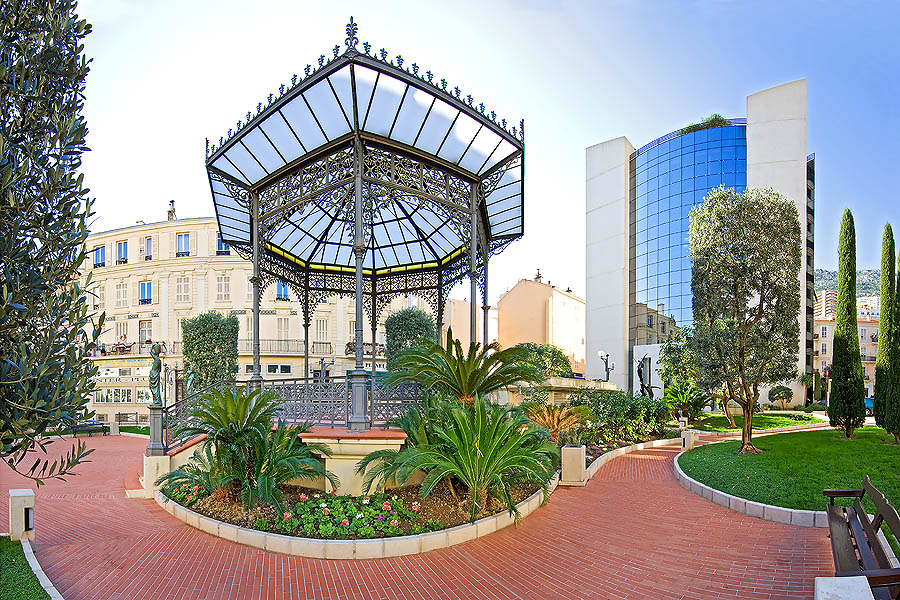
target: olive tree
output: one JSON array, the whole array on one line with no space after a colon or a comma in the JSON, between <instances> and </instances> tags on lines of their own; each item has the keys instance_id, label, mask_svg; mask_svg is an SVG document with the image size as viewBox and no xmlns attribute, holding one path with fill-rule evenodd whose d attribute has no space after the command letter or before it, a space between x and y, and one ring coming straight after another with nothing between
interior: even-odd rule
<instances>
[{"instance_id":1,"label":"olive tree","mask_svg":"<svg viewBox=\"0 0 900 600\"><path fill-rule=\"evenodd\" d=\"M762 387L796 378L799 341L801 238L799 218L795 204L772 189L748 189L742 193L721 187L709 193L703 204L691 209L689 231L690 252L693 264L692 281L694 323L694 346L701 385L708 389L722 389L725 398L738 404L742 409L744 419L739 453L759 453L752 442L752 419Z\"/></svg>"},{"instance_id":2,"label":"olive tree","mask_svg":"<svg viewBox=\"0 0 900 600\"><path fill-rule=\"evenodd\" d=\"M89 276L79 284L79 271L86 258L85 248L91 205L79 171L88 133L82 113L88 63L83 54L83 41L91 27L77 16L74 2L63 0L52 2L13 0L0 4L0 227L0 423L0 459L39 485L47 478L64 478L91 452L79 440L57 459L37 458L36 453L46 455L52 432L61 432L89 415L86 410L96 371L88 357L96 345L104 318L89 312L86 295L91 293Z\"/></svg>"},{"instance_id":3,"label":"olive tree","mask_svg":"<svg viewBox=\"0 0 900 600\"><path fill-rule=\"evenodd\" d=\"M392 368L399 354L414 343L420 340L433 341L436 335L434 321L430 314L417 308L411 307L392 313L385 321L385 355L388 369Z\"/></svg>"},{"instance_id":4,"label":"olive tree","mask_svg":"<svg viewBox=\"0 0 900 600\"><path fill-rule=\"evenodd\" d=\"M573 373L570 361L563 351L558 347L552 344L539 344L532 342L526 342L515 345L515 347L520 348L526 351L528 356L527 361L542 372L545 377L573 377Z\"/></svg>"}]
</instances>

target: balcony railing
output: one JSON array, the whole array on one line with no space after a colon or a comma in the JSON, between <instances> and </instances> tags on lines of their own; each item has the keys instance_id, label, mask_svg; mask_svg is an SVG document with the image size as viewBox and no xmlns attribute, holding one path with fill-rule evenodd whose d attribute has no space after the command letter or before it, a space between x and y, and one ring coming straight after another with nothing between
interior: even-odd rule
<instances>
[{"instance_id":1,"label":"balcony railing","mask_svg":"<svg viewBox=\"0 0 900 600\"><path fill-rule=\"evenodd\" d=\"M333 346L331 342L321 341L312 341L311 344L311 353L314 354L325 355L329 355L333 354Z\"/></svg>"},{"instance_id":2,"label":"balcony railing","mask_svg":"<svg viewBox=\"0 0 900 600\"><path fill-rule=\"evenodd\" d=\"M305 352L303 340L260 339L260 353L297 353L302 354ZM239 352L252 353L253 349L253 341L248 339L238 340L238 348Z\"/></svg>"},{"instance_id":3,"label":"balcony railing","mask_svg":"<svg viewBox=\"0 0 900 600\"><path fill-rule=\"evenodd\" d=\"M871 334L870 339L872 343L877 343L878 341L878 332Z\"/></svg>"},{"instance_id":4,"label":"balcony railing","mask_svg":"<svg viewBox=\"0 0 900 600\"><path fill-rule=\"evenodd\" d=\"M345 355L350 356L355 355L355 341L350 341L345 346ZM363 354L371 357L373 344L367 342L363 344ZM379 343L375 345L375 351L377 356L384 356L385 350L384 344Z\"/></svg>"},{"instance_id":5,"label":"balcony railing","mask_svg":"<svg viewBox=\"0 0 900 600\"><path fill-rule=\"evenodd\" d=\"M219 256L226 256L230 255L230 250L228 249L220 249L216 251L216 255Z\"/></svg>"},{"instance_id":6,"label":"balcony railing","mask_svg":"<svg viewBox=\"0 0 900 600\"><path fill-rule=\"evenodd\" d=\"M116 262L117 265L127 264L128 260L127 258L118 258Z\"/></svg>"},{"instance_id":7,"label":"balcony railing","mask_svg":"<svg viewBox=\"0 0 900 600\"><path fill-rule=\"evenodd\" d=\"M813 333L813 340L818 340L819 338L819 333Z\"/></svg>"},{"instance_id":8,"label":"balcony railing","mask_svg":"<svg viewBox=\"0 0 900 600\"><path fill-rule=\"evenodd\" d=\"M176 253L176 257L186 257L190 256L190 252L188 251L177 251Z\"/></svg>"},{"instance_id":9,"label":"balcony railing","mask_svg":"<svg viewBox=\"0 0 900 600\"><path fill-rule=\"evenodd\" d=\"M861 361L866 362L875 362L876 358L875 356L866 355L861 353L860 358L861 356Z\"/></svg>"},{"instance_id":10,"label":"balcony railing","mask_svg":"<svg viewBox=\"0 0 900 600\"><path fill-rule=\"evenodd\" d=\"M152 303L152 298L140 298L139 301L139 305L148 305Z\"/></svg>"},{"instance_id":11,"label":"balcony railing","mask_svg":"<svg viewBox=\"0 0 900 600\"><path fill-rule=\"evenodd\" d=\"M94 262L94 268L104 267L105 265L105 261L101 262Z\"/></svg>"}]
</instances>

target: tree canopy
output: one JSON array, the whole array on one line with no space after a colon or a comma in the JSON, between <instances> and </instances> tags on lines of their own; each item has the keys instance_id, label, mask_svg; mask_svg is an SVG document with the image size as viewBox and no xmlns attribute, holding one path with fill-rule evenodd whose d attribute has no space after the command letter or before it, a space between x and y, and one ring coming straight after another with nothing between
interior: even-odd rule
<instances>
[{"instance_id":1,"label":"tree canopy","mask_svg":"<svg viewBox=\"0 0 900 600\"><path fill-rule=\"evenodd\" d=\"M838 293L833 341L833 359L831 367L831 387L828 406L828 413L830 424L843 430L848 438L852 435L853 430L863 424L865 419L865 388L861 360L857 316L856 293L856 244L854 220L849 209L845 209L841 224L838 251Z\"/></svg>"},{"instance_id":2,"label":"tree canopy","mask_svg":"<svg viewBox=\"0 0 900 600\"><path fill-rule=\"evenodd\" d=\"M874 399L873 413L878 426L884 426L886 397L890 386L888 381L894 360L892 350L892 310L895 292L895 243L890 224L885 224L882 245L880 292L880 298L881 310L878 337L878 343L875 370Z\"/></svg>"},{"instance_id":3,"label":"tree canopy","mask_svg":"<svg viewBox=\"0 0 900 600\"><path fill-rule=\"evenodd\" d=\"M388 369L392 368L400 352L419 340L434 341L436 336L434 320L430 314L414 307L410 307L391 314L385 321L385 332L386 336L385 355Z\"/></svg>"},{"instance_id":4,"label":"tree canopy","mask_svg":"<svg viewBox=\"0 0 900 600\"><path fill-rule=\"evenodd\" d=\"M239 330L239 323L237 317L233 315L226 317L214 311L210 311L193 318L182 320L183 349L186 368L195 375L194 390L199 390L219 381L233 379L238 371L237 359L238 355L237 342Z\"/></svg>"},{"instance_id":5,"label":"tree canopy","mask_svg":"<svg viewBox=\"0 0 900 600\"><path fill-rule=\"evenodd\" d=\"M703 204L691 209L689 232L690 251L693 264L692 281L694 323L694 344L700 385L705 389L723 389L725 397L741 406L744 417L740 453L759 452L752 444L752 415L756 407L762 385L771 385L796 378L799 341L801 238L798 212L794 203L772 189L748 189L742 193L721 187L709 193Z\"/></svg>"},{"instance_id":6,"label":"tree canopy","mask_svg":"<svg viewBox=\"0 0 900 600\"><path fill-rule=\"evenodd\" d=\"M574 374L572 370L570 361L562 350L556 346L551 344L537 344L533 342L525 342L514 346L523 350L527 353L527 362L540 370L544 375L544 377L572 377Z\"/></svg>"},{"instance_id":7,"label":"tree canopy","mask_svg":"<svg viewBox=\"0 0 900 600\"><path fill-rule=\"evenodd\" d=\"M86 406L94 386L92 378L97 372L87 355L93 351L103 325L103 316L89 313L86 295L91 293L91 278L79 285L79 271L86 258L85 247L92 202L79 174L82 153L86 151L87 126L82 114L88 62L83 53L83 40L92 28L76 15L74 1L42 2L15 0L0 4L0 254L3 258L0 278L0 457L13 469L41 484L45 478L62 478L90 453L79 440L60 458L52 460L33 457L54 440L42 436L65 429L88 416Z\"/></svg>"}]
</instances>

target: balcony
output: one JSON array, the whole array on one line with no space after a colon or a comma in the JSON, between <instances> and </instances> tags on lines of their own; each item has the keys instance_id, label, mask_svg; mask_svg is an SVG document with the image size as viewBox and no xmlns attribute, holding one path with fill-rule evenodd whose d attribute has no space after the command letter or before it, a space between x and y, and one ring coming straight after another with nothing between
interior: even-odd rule
<instances>
[{"instance_id":1,"label":"balcony","mask_svg":"<svg viewBox=\"0 0 900 600\"><path fill-rule=\"evenodd\" d=\"M105 267L105 261L101 262L95 262L94 264L94 268Z\"/></svg>"},{"instance_id":2,"label":"balcony","mask_svg":"<svg viewBox=\"0 0 900 600\"><path fill-rule=\"evenodd\" d=\"M146 261L152 260L153 256L151 255L145 255L144 258L145 262Z\"/></svg>"},{"instance_id":3,"label":"balcony","mask_svg":"<svg viewBox=\"0 0 900 600\"><path fill-rule=\"evenodd\" d=\"M311 344L311 353L319 355L333 355L333 346L331 342L321 341L313 341Z\"/></svg>"},{"instance_id":4,"label":"balcony","mask_svg":"<svg viewBox=\"0 0 900 600\"><path fill-rule=\"evenodd\" d=\"M260 353L274 353L301 354L305 353L304 342L301 340L260 339ZM244 353L253 353L253 341L249 339L238 340L238 351Z\"/></svg>"},{"instance_id":5,"label":"balcony","mask_svg":"<svg viewBox=\"0 0 900 600\"><path fill-rule=\"evenodd\" d=\"M345 347L344 352L346 356L355 356L355 342L351 341L346 344ZM372 352L373 344L367 342L363 344L363 352L364 356L371 356ZM378 343L375 347L376 356L384 356L385 350L384 344Z\"/></svg>"},{"instance_id":6,"label":"balcony","mask_svg":"<svg viewBox=\"0 0 900 600\"><path fill-rule=\"evenodd\" d=\"M119 265L127 264L128 263L128 259L126 258L119 258L118 260L117 258L116 264Z\"/></svg>"},{"instance_id":7,"label":"balcony","mask_svg":"<svg viewBox=\"0 0 900 600\"><path fill-rule=\"evenodd\" d=\"M878 341L878 334L877 332L870 335L870 339L872 343L877 343Z\"/></svg>"},{"instance_id":8,"label":"balcony","mask_svg":"<svg viewBox=\"0 0 900 600\"><path fill-rule=\"evenodd\" d=\"M152 303L152 298L140 298L138 302L140 306L141 305L148 305Z\"/></svg>"},{"instance_id":9,"label":"balcony","mask_svg":"<svg viewBox=\"0 0 900 600\"><path fill-rule=\"evenodd\" d=\"M186 257L190 256L190 252L188 251L177 251L176 253L176 257Z\"/></svg>"},{"instance_id":10,"label":"balcony","mask_svg":"<svg viewBox=\"0 0 900 600\"><path fill-rule=\"evenodd\" d=\"M219 256L226 256L230 255L230 250L228 249L221 249L216 251L216 255Z\"/></svg>"},{"instance_id":11,"label":"balcony","mask_svg":"<svg viewBox=\"0 0 900 600\"><path fill-rule=\"evenodd\" d=\"M819 338L819 333L813 333L813 340L818 340Z\"/></svg>"},{"instance_id":12,"label":"balcony","mask_svg":"<svg viewBox=\"0 0 900 600\"><path fill-rule=\"evenodd\" d=\"M862 354L860 356L862 362L875 362L877 357L868 355Z\"/></svg>"}]
</instances>

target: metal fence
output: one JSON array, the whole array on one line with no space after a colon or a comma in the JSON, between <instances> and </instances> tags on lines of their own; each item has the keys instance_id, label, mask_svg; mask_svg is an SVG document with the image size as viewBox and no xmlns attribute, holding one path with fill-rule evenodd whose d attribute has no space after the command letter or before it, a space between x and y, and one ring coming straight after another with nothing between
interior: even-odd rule
<instances>
[{"instance_id":1,"label":"metal fence","mask_svg":"<svg viewBox=\"0 0 900 600\"><path fill-rule=\"evenodd\" d=\"M348 377L300 378L265 380L261 384L264 390L274 392L280 400L275 417L290 424L303 424L308 423L333 427L348 425L351 413L351 386ZM402 383L388 388L376 379L374 386L369 378L366 388L366 399L367 415L370 426L387 428L391 420L397 418L419 402L422 392L417 383ZM241 388L247 392L251 391L251 382L221 381L181 398L163 408L163 428L162 443L167 451L184 443L191 437L183 431L189 424L191 411L204 395L215 390L223 391Z\"/></svg>"}]
</instances>

